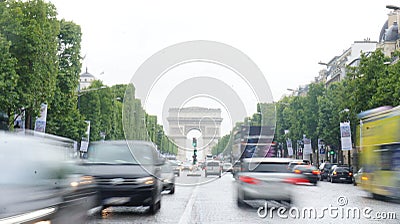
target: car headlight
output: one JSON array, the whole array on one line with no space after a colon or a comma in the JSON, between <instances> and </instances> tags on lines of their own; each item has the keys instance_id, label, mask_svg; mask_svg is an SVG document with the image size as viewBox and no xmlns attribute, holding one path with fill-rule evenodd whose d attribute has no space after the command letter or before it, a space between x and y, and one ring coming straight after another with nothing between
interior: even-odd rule
<instances>
[{"instance_id":1,"label":"car headlight","mask_svg":"<svg viewBox=\"0 0 400 224\"><path fill-rule=\"evenodd\" d=\"M142 183L148 185L154 184L155 180L153 177L145 177L143 178L137 178L136 181L138 183Z\"/></svg>"},{"instance_id":2,"label":"car headlight","mask_svg":"<svg viewBox=\"0 0 400 224\"><path fill-rule=\"evenodd\" d=\"M81 185L83 185L92 184L93 182L93 177L91 176L83 176L79 177L71 178L70 182L70 186L73 187L77 187Z\"/></svg>"}]
</instances>

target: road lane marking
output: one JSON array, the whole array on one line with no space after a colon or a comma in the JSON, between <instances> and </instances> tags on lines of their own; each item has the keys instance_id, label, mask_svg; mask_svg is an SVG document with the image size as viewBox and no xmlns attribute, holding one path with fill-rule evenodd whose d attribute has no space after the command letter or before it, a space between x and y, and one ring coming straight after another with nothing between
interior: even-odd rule
<instances>
[{"instance_id":1,"label":"road lane marking","mask_svg":"<svg viewBox=\"0 0 400 224\"><path fill-rule=\"evenodd\" d=\"M179 221L179 224L185 224L190 223L192 211L196 197L197 197L198 187L200 186L195 186L195 187L192 192L191 196L186 205L185 211L183 213Z\"/></svg>"}]
</instances>

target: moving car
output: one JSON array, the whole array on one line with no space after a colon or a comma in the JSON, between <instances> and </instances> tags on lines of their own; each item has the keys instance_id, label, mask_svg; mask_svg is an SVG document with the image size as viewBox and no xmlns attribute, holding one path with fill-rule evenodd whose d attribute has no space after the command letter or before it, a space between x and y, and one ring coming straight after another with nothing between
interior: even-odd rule
<instances>
[{"instance_id":1,"label":"moving car","mask_svg":"<svg viewBox=\"0 0 400 224\"><path fill-rule=\"evenodd\" d=\"M221 177L222 173L222 169L220 161L216 160L209 160L205 162L205 166L204 170L205 174L205 177L208 177L210 175L216 175L220 177Z\"/></svg>"},{"instance_id":2,"label":"moving car","mask_svg":"<svg viewBox=\"0 0 400 224\"><path fill-rule=\"evenodd\" d=\"M85 223L87 218L87 211L95 207L96 193L96 189L92 176L86 176L80 171L80 167L75 159L75 153L72 140L55 136L44 134L35 134L35 136L23 133L10 133L0 132L0 167L1 171L0 186L0 223Z\"/></svg>"},{"instance_id":3,"label":"moving car","mask_svg":"<svg viewBox=\"0 0 400 224\"><path fill-rule=\"evenodd\" d=\"M303 174L309 181L311 183L315 185L317 185L317 183L320 178L320 172L315 166L309 165L297 165L293 168L293 172L296 174Z\"/></svg>"},{"instance_id":4,"label":"moving car","mask_svg":"<svg viewBox=\"0 0 400 224\"><path fill-rule=\"evenodd\" d=\"M337 165L338 164L334 163L325 162L321 164L319 168L320 172L320 180L323 181L323 180L328 178L329 172L331 168L333 165Z\"/></svg>"},{"instance_id":5,"label":"moving car","mask_svg":"<svg viewBox=\"0 0 400 224\"><path fill-rule=\"evenodd\" d=\"M170 161L166 161L163 166L162 164L161 170L161 174L163 185L163 191L169 191L169 194L174 194L175 192L175 173L174 173L172 164L174 164Z\"/></svg>"},{"instance_id":6,"label":"moving car","mask_svg":"<svg viewBox=\"0 0 400 224\"><path fill-rule=\"evenodd\" d=\"M222 167L223 172L232 172L232 170L233 168L231 163L224 163Z\"/></svg>"},{"instance_id":7,"label":"moving car","mask_svg":"<svg viewBox=\"0 0 400 224\"><path fill-rule=\"evenodd\" d=\"M310 164L308 160L293 160L289 162L288 166L288 170L291 171L293 170L294 166L299 165L308 165Z\"/></svg>"},{"instance_id":8,"label":"moving car","mask_svg":"<svg viewBox=\"0 0 400 224\"><path fill-rule=\"evenodd\" d=\"M353 182L354 186L358 186L356 185L361 184L363 172L364 172L363 170L365 169L361 168L360 168L358 172L353 175Z\"/></svg>"},{"instance_id":9,"label":"moving car","mask_svg":"<svg viewBox=\"0 0 400 224\"><path fill-rule=\"evenodd\" d=\"M348 169L348 166L346 165L332 164L331 168L329 170L327 177L327 181L330 182L331 182L331 178L332 174L336 167L347 167Z\"/></svg>"},{"instance_id":10,"label":"moving car","mask_svg":"<svg viewBox=\"0 0 400 224\"><path fill-rule=\"evenodd\" d=\"M303 174L295 174L288 170L287 168L291 160L286 158L247 158L242 160L241 165L241 171L237 173L236 185L237 187L237 203L239 207L245 207L245 200L272 200L279 201L290 204L292 200L292 191L291 193L292 184L309 183L308 178L307 180Z\"/></svg>"},{"instance_id":11,"label":"moving car","mask_svg":"<svg viewBox=\"0 0 400 224\"><path fill-rule=\"evenodd\" d=\"M172 167L173 173L177 176L179 177L181 172L181 165L179 161L175 160L169 160L170 164Z\"/></svg>"},{"instance_id":12,"label":"moving car","mask_svg":"<svg viewBox=\"0 0 400 224\"><path fill-rule=\"evenodd\" d=\"M330 179L331 183L338 182L343 182L352 183L353 181L353 177L352 173L348 167L344 167L339 166L335 167L329 177L330 177Z\"/></svg>"},{"instance_id":13,"label":"moving car","mask_svg":"<svg viewBox=\"0 0 400 224\"><path fill-rule=\"evenodd\" d=\"M182 165L182 170L185 170L192 171L193 167L193 163L189 162L184 162Z\"/></svg>"},{"instance_id":14,"label":"moving car","mask_svg":"<svg viewBox=\"0 0 400 224\"><path fill-rule=\"evenodd\" d=\"M111 206L149 206L149 212L153 214L157 212L161 206L161 193L163 189L163 184L161 176L161 166L164 164L165 160L161 158L153 143L144 141L101 141L97 142L93 142L89 145L88 152L88 158L84 165L87 169L87 173L91 174L95 179L98 185L99 197L97 204L102 209Z\"/></svg>"}]
</instances>

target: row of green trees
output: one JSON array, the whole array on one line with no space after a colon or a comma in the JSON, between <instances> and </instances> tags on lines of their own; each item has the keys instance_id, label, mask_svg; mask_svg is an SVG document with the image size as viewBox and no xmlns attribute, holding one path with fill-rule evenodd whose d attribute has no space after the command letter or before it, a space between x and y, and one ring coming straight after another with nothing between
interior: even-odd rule
<instances>
[{"instance_id":1,"label":"row of green trees","mask_svg":"<svg viewBox=\"0 0 400 224\"><path fill-rule=\"evenodd\" d=\"M25 128L33 129L35 120L39 113L42 103L46 103L48 107L46 132L53 134L70 138L79 141L86 130L86 120L90 121L91 127L90 140L95 141L105 138L106 140L121 139L132 139L151 140L157 144L163 151L176 154L177 148L166 136L161 125L157 125L157 117L148 115L143 109L139 99L136 99L134 94L135 88L131 85L115 85L107 88L101 81L94 81L89 89L78 91L79 77L81 70L81 40L82 34L80 26L70 21L58 20L56 7L52 4L41 0L20 1L16 0L0 0L0 112L6 113L9 119L8 125L12 130L15 117L19 115L25 115Z\"/></svg>"},{"instance_id":2,"label":"row of green trees","mask_svg":"<svg viewBox=\"0 0 400 224\"><path fill-rule=\"evenodd\" d=\"M6 113L9 118L9 127L13 126L15 115L25 114L26 127L32 129L34 121L39 112L42 103L48 103L48 129L50 133L55 133L75 139L83 134L85 124L76 107L77 94L76 89L78 84L81 61L80 55L81 31L80 27L72 22L56 19L57 13L55 5L39 0L26 1L4 0L0 2L0 96L0 110Z\"/></svg>"},{"instance_id":3,"label":"row of green trees","mask_svg":"<svg viewBox=\"0 0 400 224\"><path fill-rule=\"evenodd\" d=\"M276 103L277 111L276 139L280 142L284 142L288 138L295 140L302 139L304 134L311 139L313 148L316 149L318 139L323 139L326 145L330 146L334 149L340 149L340 134L339 123L345 121L349 120L352 128L352 132L353 144L357 140L356 131L356 127L359 122L356 115L364 111L385 105L396 106L400 104L400 63L395 63L395 59L400 55L397 51L393 56L393 58L385 57L380 49L367 55L362 55L358 66L346 68L347 73L344 80L331 84L327 87L322 83L313 83L309 85L309 89L306 96L295 96L285 97ZM285 130L289 130L289 133L285 135Z\"/></svg>"},{"instance_id":4,"label":"row of green trees","mask_svg":"<svg viewBox=\"0 0 400 224\"><path fill-rule=\"evenodd\" d=\"M263 119L263 125L269 125L276 121L275 138L278 142L285 143L288 138L294 141L303 139L303 135L311 139L313 149L317 149L318 139L323 139L324 143L334 149L340 149L340 130L339 126L340 122L349 120L352 128L352 133L353 143L357 142L356 135L356 127L359 122L356 115L364 111L385 105L392 106L400 106L400 63L396 63L400 53L396 51L391 58L385 56L380 49L367 55L362 53L359 65L356 67L346 67L347 74L343 81L333 83L328 86L323 83L314 83L310 84L306 95L302 96L286 96L274 104L264 105L267 109L260 109L260 105L258 105L258 111L250 117L245 119L237 125L261 125L261 116ZM219 143L213 149L214 154L226 148L229 153L231 143L227 139L233 140L233 136L229 135L223 137ZM273 119L271 114L276 115L276 120ZM275 109L275 113L270 110L273 106ZM285 135L285 130L290 131ZM292 145L296 148L296 143Z\"/></svg>"}]
</instances>

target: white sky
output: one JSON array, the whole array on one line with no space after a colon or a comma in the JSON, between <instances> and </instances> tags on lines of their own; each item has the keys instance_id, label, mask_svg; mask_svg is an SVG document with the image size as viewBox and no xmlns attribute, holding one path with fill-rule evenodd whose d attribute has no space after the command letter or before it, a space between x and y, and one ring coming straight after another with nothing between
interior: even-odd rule
<instances>
[{"instance_id":1,"label":"white sky","mask_svg":"<svg viewBox=\"0 0 400 224\"><path fill-rule=\"evenodd\" d=\"M259 67L267 79L275 101L279 100L284 94L288 94L287 88L294 88L311 82L324 67L318 64L319 61L327 62L351 46L353 42L369 38L373 41L377 41L382 27L390 10L384 7L389 4L400 5L400 2L392 0L306 0L302 1L294 0L227 1L214 0L192 1L163 1L145 0L141 1L123 0L106 1L94 0L50 0L56 6L60 18L73 21L81 26L83 35L82 46L82 55L86 55L82 70L87 66L90 73L102 80L107 85L129 83L137 68L151 55L164 48L180 42L195 40L208 40L221 42L233 46L248 55ZM160 111L152 111L157 115Z\"/></svg>"}]
</instances>

